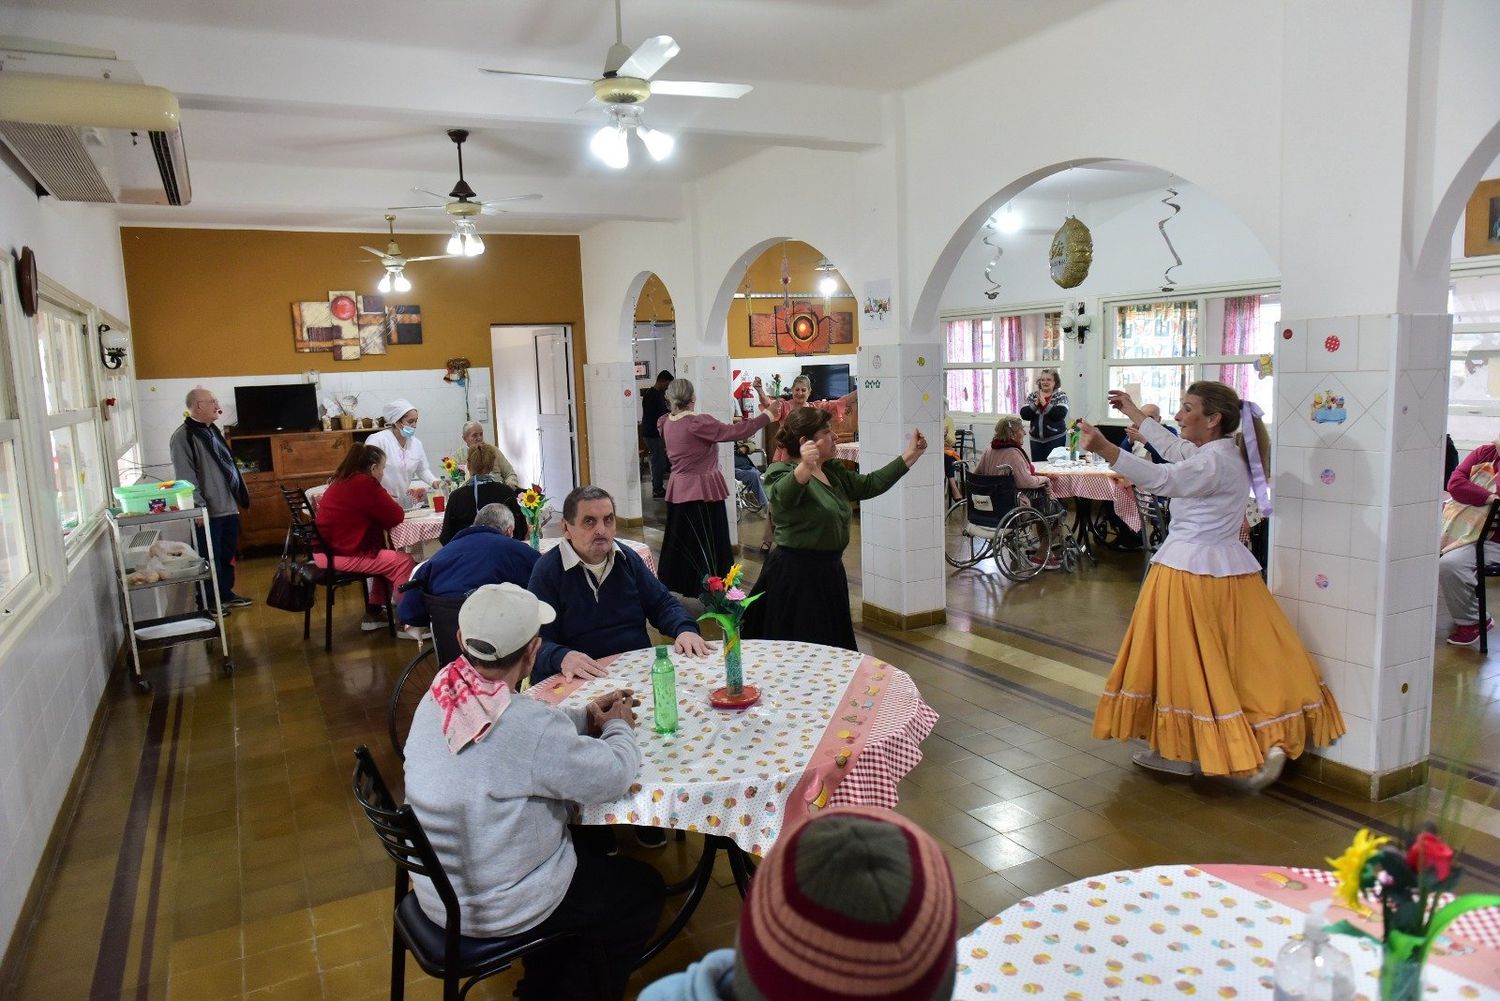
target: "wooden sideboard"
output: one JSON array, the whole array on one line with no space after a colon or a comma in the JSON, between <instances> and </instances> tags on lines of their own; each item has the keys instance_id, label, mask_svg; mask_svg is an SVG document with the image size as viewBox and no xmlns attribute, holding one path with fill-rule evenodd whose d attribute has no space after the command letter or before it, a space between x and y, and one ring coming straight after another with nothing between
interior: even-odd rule
<instances>
[{"instance_id":1,"label":"wooden sideboard","mask_svg":"<svg viewBox=\"0 0 1500 1001\"><path fill-rule=\"evenodd\" d=\"M250 497L250 508L242 513L240 545L246 547L283 544L291 514L280 492L281 487L304 489L327 482L355 441L362 441L373 431L366 430L337 430L287 433L230 433L226 436L232 453L240 466Z\"/></svg>"}]
</instances>

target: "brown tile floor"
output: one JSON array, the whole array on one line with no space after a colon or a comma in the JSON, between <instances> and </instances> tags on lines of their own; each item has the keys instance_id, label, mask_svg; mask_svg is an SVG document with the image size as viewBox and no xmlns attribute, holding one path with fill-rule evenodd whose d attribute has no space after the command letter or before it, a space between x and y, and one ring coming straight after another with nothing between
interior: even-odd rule
<instances>
[{"instance_id":1,"label":"brown tile floor","mask_svg":"<svg viewBox=\"0 0 1500 1001\"><path fill-rule=\"evenodd\" d=\"M42 904L10 965L17 977L0 988L6 998L375 998L388 996L391 869L354 806L348 787L354 746L370 744L389 778L401 774L385 736L385 696L415 645L358 631L356 611L338 609L334 655L302 641L297 618L258 606L231 616L236 674L221 678L201 650L182 648L150 669L156 692L145 698L116 685L55 870L47 875ZM948 625L902 633L860 631L866 650L909 671L941 718L919 765L901 785L901 809L941 840L957 881L964 931L1022 897L1081 876L1142 864L1217 860L1316 864L1340 850L1361 823L1397 823L1418 796L1377 804L1358 801L1292 775L1266 794L1250 800L1203 782L1172 781L1131 767L1128 746L1093 741L1087 719L1134 600L1140 567L1137 556L1112 554L1074 577L1052 572L1017 588L972 571L950 577ZM1465 765L1463 794L1478 801L1494 791L1500 736L1496 659L1444 647L1438 658L1438 705L1458 691L1481 712L1483 733ZM685 932L639 979L654 978L732 940L740 901L725 870ZM1494 887L1500 874L1500 828L1494 811L1475 806L1468 861L1473 885ZM647 855L671 877L689 870L697 839ZM245 565L245 593L264 594L271 560ZM408 997L438 997L435 982L412 970ZM475 997L509 997L511 980L503 976L475 991ZM1438 737L1453 729L1454 712L1436 713ZM858 599L858 542L847 557Z\"/></svg>"}]
</instances>

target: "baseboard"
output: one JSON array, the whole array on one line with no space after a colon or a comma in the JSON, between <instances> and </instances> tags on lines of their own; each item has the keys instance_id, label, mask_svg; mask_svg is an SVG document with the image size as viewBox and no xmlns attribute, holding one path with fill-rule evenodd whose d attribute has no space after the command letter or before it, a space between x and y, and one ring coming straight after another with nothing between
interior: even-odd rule
<instances>
[{"instance_id":1,"label":"baseboard","mask_svg":"<svg viewBox=\"0 0 1500 1001\"><path fill-rule=\"evenodd\" d=\"M617 528L643 528L645 523L644 517L625 517L616 515L616 524Z\"/></svg>"},{"instance_id":2,"label":"baseboard","mask_svg":"<svg viewBox=\"0 0 1500 1001\"><path fill-rule=\"evenodd\" d=\"M1397 796L1427 783L1429 766L1426 759L1382 774L1372 773L1313 754L1307 754L1299 761L1297 771L1308 778L1353 796L1375 802Z\"/></svg>"},{"instance_id":3,"label":"baseboard","mask_svg":"<svg viewBox=\"0 0 1500 1001\"><path fill-rule=\"evenodd\" d=\"M867 602L862 602L862 619L865 625L874 625L898 631L905 631L946 623L946 609L937 609L913 613L900 613L877 606Z\"/></svg>"}]
</instances>

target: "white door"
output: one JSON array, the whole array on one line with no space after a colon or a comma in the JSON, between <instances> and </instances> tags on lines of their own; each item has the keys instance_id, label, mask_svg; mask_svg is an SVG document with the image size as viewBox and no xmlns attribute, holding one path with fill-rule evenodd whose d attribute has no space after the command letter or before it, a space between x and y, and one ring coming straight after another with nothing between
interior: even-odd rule
<instances>
[{"instance_id":1,"label":"white door","mask_svg":"<svg viewBox=\"0 0 1500 1001\"><path fill-rule=\"evenodd\" d=\"M564 326L492 325L492 376L498 447L511 461L523 481L541 483L558 506L577 481L577 459L574 427L570 329Z\"/></svg>"}]
</instances>

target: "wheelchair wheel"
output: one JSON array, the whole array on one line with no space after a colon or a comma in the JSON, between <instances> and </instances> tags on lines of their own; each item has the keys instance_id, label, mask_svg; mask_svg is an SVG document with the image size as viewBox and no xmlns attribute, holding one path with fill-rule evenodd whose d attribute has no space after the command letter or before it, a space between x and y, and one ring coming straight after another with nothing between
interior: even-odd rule
<instances>
[{"instance_id":1,"label":"wheelchair wheel","mask_svg":"<svg viewBox=\"0 0 1500 1001\"><path fill-rule=\"evenodd\" d=\"M966 523L963 519L963 508L960 504L960 534L955 538L947 538L945 546L945 559L948 564L957 569L971 568L984 560L995 556L995 542L988 538L969 534L963 527Z\"/></svg>"},{"instance_id":2,"label":"wheelchair wheel","mask_svg":"<svg viewBox=\"0 0 1500 1001\"><path fill-rule=\"evenodd\" d=\"M1001 573L1013 582L1025 582L1041 572L1050 554L1051 544L1046 519L1030 508L1016 508L1002 520L995 548L995 557Z\"/></svg>"}]
</instances>

